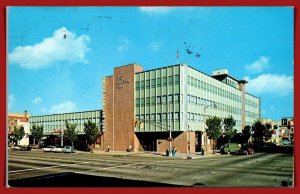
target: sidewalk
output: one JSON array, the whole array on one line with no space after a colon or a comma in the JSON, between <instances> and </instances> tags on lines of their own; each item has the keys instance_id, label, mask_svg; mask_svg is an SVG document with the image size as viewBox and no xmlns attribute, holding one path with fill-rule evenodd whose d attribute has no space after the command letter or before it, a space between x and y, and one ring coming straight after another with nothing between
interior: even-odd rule
<instances>
[{"instance_id":1,"label":"sidewalk","mask_svg":"<svg viewBox=\"0 0 300 194\"><path fill-rule=\"evenodd\" d=\"M107 152L105 151L95 150L92 152L90 152L76 151L81 153L96 154L109 155L115 157L137 157L135 156L144 157L160 158L173 159L198 159L202 158L220 156L220 154L218 153L213 154L209 154L205 156L200 154L201 153L190 153L192 154L186 153L176 153L176 155L174 156L166 156L166 153L157 152L145 151L135 152L117 151L113 151Z\"/></svg>"}]
</instances>

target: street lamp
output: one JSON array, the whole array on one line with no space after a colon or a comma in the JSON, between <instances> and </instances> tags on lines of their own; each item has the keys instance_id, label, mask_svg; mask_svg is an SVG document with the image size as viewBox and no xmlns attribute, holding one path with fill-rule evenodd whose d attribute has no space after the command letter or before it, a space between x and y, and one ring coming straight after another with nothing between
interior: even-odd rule
<instances>
[{"instance_id":1,"label":"street lamp","mask_svg":"<svg viewBox=\"0 0 300 194\"><path fill-rule=\"evenodd\" d=\"M169 122L167 126L168 126L169 130L169 156L171 156L172 142L171 144L172 139L171 128L171 114L170 107L171 103L168 103L168 110Z\"/></svg>"}]
</instances>

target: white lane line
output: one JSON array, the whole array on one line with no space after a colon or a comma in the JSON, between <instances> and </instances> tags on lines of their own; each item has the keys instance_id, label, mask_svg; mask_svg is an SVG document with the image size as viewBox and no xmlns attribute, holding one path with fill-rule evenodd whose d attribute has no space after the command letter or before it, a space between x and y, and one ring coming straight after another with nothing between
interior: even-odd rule
<instances>
[{"instance_id":1,"label":"white lane line","mask_svg":"<svg viewBox=\"0 0 300 194\"><path fill-rule=\"evenodd\" d=\"M41 170L55 168L63 167L68 166L72 166L77 165L91 163L89 162L83 162L81 163L70 164L64 165L60 165L45 167L36 168L26 169L21 170L9 171L8 174L23 172L33 171L37 170Z\"/></svg>"}]
</instances>

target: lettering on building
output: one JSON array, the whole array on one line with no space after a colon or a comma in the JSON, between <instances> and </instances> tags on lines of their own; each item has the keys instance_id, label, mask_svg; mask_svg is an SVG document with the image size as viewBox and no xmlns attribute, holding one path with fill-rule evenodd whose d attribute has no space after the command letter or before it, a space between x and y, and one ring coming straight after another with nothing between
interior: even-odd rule
<instances>
[{"instance_id":1,"label":"lettering on building","mask_svg":"<svg viewBox=\"0 0 300 194\"><path fill-rule=\"evenodd\" d=\"M116 77L116 82L115 86L116 84L116 89L123 89L126 84L130 83L128 79L127 81L126 77L125 79L124 76L120 76Z\"/></svg>"}]
</instances>

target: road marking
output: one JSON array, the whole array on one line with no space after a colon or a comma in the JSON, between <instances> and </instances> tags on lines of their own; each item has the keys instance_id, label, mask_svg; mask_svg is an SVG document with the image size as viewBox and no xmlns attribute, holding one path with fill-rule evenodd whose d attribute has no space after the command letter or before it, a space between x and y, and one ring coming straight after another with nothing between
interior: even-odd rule
<instances>
[{"instance_id":1,"label":"road marking","mask_svg":"<svg viewBox=\"0 0 300 194\"><path fill-rule=\"evenodd\" d=\"M45 167L36 168L26 169L21 170L9 171L8 174L23 172L33 171L38 170L42 170L46 169L57 168L67 166L72 166L77 165L91 163L89 162L83 162L81 163L72 164L64 165L60 165Z\"/></svg>"}]
</instances>

